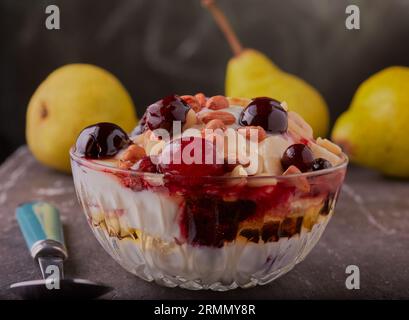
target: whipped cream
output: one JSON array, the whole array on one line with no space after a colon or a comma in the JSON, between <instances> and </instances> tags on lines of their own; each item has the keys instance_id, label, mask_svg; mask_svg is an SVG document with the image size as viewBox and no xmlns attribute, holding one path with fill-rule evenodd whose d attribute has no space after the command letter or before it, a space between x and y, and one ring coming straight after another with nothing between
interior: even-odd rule
<instances>
[{"instance_id":1,"label":"whipped cream","mask_svg":"<svg viewBox=\"0 0 409 320\"><path fill-rule=\"evenodd\" d=\"M77 194L80 199L86 199L86 203L82 203L86 207L95 208L95 212L101 212L101 207L104 213L110 213L112 219L116 219L119 223L119 227L126 230L130 228L143 230L147 233L155 237L160 237L165 240L170 240L181 237L177 219L181 199L174 196L172 198L162 193L157 193L147 190L142 190L137 192L125 187L120 183L119 179L112 174L94 170L73 162L73 173Z\"/></svg>"}]
</instances>

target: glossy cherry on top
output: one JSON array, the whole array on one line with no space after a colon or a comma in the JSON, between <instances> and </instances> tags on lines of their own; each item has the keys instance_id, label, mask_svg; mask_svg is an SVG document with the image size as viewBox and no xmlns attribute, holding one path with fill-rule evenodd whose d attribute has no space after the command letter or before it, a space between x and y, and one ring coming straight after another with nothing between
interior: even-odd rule
<instances>
[{"instance_id":1,"label":"glossy cherry on top","mask_svg":"<svg viewBox=\"0 0 409 320\"><path fill-rule=\"evenodd\" d=\"M318 159L314 159L314 160L311 167L312 171L316 171L329 168L332 167L332 164L327 160L323 158L316 158Z\"/></svg>"},{"instance_id":2,"label":"glossy cherry on top","mask_svg":"<svg viewBox=\"0 0 409 320\"><path fill-rule=\"evenodd\" d=\"M281 161L282 167L284 171L292 165L296 166L301 172L306 172L311 170L312 164L314 159L313 154L309 147L303 144L293 144L286 149L282 157Z\"/></svg>"},{"instance_id":3,"label":"glossy cherry on top","mask_svg":"<svg viewBox=\"0 0 409 320\"><path fill-rule=\"evenodd\" d=\"M93 159L97 159L111 157L117 154L122 149L131 143L129 138L125 131L115 124L105 122L89 126L82 130L76 142L75 149L76 154L82 157Z\"/></svg>"},{"instance_id":4,"label":"glossy cherry on top","mask_svg":"<svg viewBox=\"0 0 409 320\"><path fill-rule=\"evenodd\" d=\"M288 120L287 113L282 107L279 101L271 98L265 97L259 97L252 100L249 104L242 112L239 119L239 123L244 126L261 126L267 131L274 134L283 133L287 131L288 124Z\"/></svg>"},{"instance_id":5,"label":"glossy cherry on top","mask_svg":"<svg viewBox=\"0 0 409 320\"><path fill-rule=\"evenodd\" d=\"M190 108L188 104L182 100L179 96L175 95L170 95L154 103L147 108L146 113L146 127L151 130L160 129L158 128L164 129L171 133L173 126L173 121L180 121L182 125L186 122L186 116Z\"/></svg>"}]
</instances>

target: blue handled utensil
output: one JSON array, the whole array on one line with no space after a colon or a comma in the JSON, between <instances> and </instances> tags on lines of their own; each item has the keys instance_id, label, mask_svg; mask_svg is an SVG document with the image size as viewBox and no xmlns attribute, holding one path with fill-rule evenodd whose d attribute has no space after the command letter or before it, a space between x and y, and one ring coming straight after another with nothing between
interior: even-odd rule
<instances>
[{"instance_id":1,"label":"blue handled utensil","mask_svg":"<svg viewBox=\"0 0 409 320\"><path fill-rule=\"evenodd\" d=\"M57 209L49 203L39 201L26 203L19 206L16 211L16 217L22 233L32 257L38 262L43 279L16 283L10 285L10 289L21 296L26 299L78 299L95 298L104 294L112 290L110 287L87 280L79 279L64 279L63 262L68 256L64 240L62 226L59 213Z\"/></svg>"}]
</instances>

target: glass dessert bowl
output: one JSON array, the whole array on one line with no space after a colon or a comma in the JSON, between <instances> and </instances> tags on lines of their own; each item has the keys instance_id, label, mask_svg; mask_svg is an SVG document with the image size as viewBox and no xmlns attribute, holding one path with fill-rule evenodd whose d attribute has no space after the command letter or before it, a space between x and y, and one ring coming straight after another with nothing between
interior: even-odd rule
<instances>
[{"instance_id":1,"label":"glass dessert bowl","mask_svg":"<svg viewBox=\"0 0 409 320\"><path fill-rule=\"evenodd\" d=\"M212 98L200 101L199 97L171 96L149 106L140 124L129 137L119 128L112 124L102 123L84 129L71 151L71 161L76 192L94 234L106 251L125 269L143 279L172 287L178 286L189 289L229 290L239 287L245 288L267 283L289 271L308 254L318 241L333 213L345 174L348 160L338 147L325 139L314 139L310 128L299 116L287 111L279 102L268 98L257 98L253 100L220 98L219 106L211 106ZM218 150L213 136L204 135L203 129L209 129L216 118L225 150ZM174 129L176 121L180 121L181 133L172 133L169 139L159 139L154 127ZM256 142L252 141L247 133L238 130L255 127ZM244 145L255 144L249 152L237 145L242 136ZM226 144L228 134L235 135L235 143ZM200 155L193 160L182 157L196 153ZM231 113L233 118L219 112ZM182 156L178 163L176 155ZM239 154L244 155L239 163Z\"/></svg>"}]
</instances>

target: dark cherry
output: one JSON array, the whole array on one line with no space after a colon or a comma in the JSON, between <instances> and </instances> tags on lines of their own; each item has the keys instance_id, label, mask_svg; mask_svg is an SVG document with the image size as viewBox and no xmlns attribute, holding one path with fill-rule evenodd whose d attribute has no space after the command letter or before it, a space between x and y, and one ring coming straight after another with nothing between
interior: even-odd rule
<instances>
[{"instance_id":1,"label":"dark cherry","mask_svg":"<svg viewBox=\"0 0 409 320\"><path fill-rule=\"evenodd\" d=\"M108 123L99 123L85 128L81 132L77 139L75 147L75 152L78 156L95 159L110 157L115 155L123 148L129 145L131 142L126 132L118 126L112 123Z\"/></svg>"},{"instance_id":2,"label":"dark cherry","mask_svg":"<svg viewBox=\"0 0 409 320\"><path fill-rule=\"evenodd\" d=\"M154 103L147 108L146 115L146 126L151 130L159 129L159 128L167 130L170 134L172 131L174 121L180 121L182 126L186 120L186 116L190 108L179 96L175 95L170 95Z\"/></svg>"},{"instance_id":3,"label":"dark cherry","mask_svg":"<svg viewBox=\"0 0 409 320\"><path fill-rule=\"evenodd\" d=\"M159 158L158 168L160 172L169 174L195 177L212 176L217 176L223 174L225 170L223 159L218 157L214 144L208 140L200 137L190 137L174 140L165 146Z\"/></svg>"},{"instance_id":4,"label":"dark cherry","mask_svg":"<svg viewBox=\"0 0 409 320\"><path fill-rule=\"evenodd\" d=\"M305 172L309 171L311 169L312 163L314 159L311 151L306 145L302 144L293 144L286 149L282 157L281 162L284 171L292 165L296 166L300 171Z\"/></svg>"},{"instance_id":5,"label":"dark cherry","mask_svg":"<svg viewBox=\"0 0 409 320\"><path fill-rule=\"evenodd\" d=\"M250 103L242 112L239 119L240 124L244 126L262 126L265 130L275 134L278 133L283 133L287 131L288 123L287 113L282 107L279 101L271 98L265 97L260 97L253 99Z\"/></svg>"},{"instance_id":6,"label":"dark cherry","mask_svg":"<svg viewBox=\"0 0 409 320\"><path fill-rule=\"evenodd\" d=\"M152 161L151 156L145 156L139 160L132 166L132 170L134 171L141 172L156 173L158 172L157 167Z\"/></svg>"},{"instance_id":7,"label":"dark cherry","mask_svg":"<svg viewBox=\"0 0 409 320\"><path fill-rule=\"evenodd\" d=\"M263 226L261 232L261 236L263 241L266 242L274 242L279 240L279 232L280 222L278 221L273 221L269 222L266 222Z\"/></svg>"},{"instance_id":8,"label":"dark cherry","mask_svg":"<svg viewBox=\"0 0 409 320\"><path fill-rule=\"evenodd\" d=\"M329 168L332 167L331 163L327 160L323 158L316 158L318 159L314 159L312 163L312 171L316 171Z\"/></svg>"},{"instance_id":9,"label":"dark cherry","mask_svg":"<svg viewBox=\"0 0 409 320\"><path fill-rule=\"evenodd\" d=\"M259 242L260 235L260 231L257 229L243 229L240 233L241 236L245 237L249 241L257 243Z\"/></svg>"},{"instance_id":10,"label":"dark cherry","mask_svg":"<svg viewBox=\"0 0 409 320\"><path fill-rule=\"evenodd\" d=\"M281 237L291 237L296 234L300 234L303 220L303 216L299 216L297 217L285 217L280 226L279 235Z\"/></svg>"},{"instance_id":11,"label":"dark cherry","mask_svg":"<svg viewBox=\"0 0 409 320\"><path fill-rule=\"evenodd\" d=\"M249 200L241 200L230 202L223 201L214 197L203 196L197 198L187 199L179 222L182 235L187 239L188 243L195 245L201 245L217 247L222 247L225 241L227 242L234 241L237 235L239 228L241 222L256 214L257 205L256 202ZM256 235L252 236L250 241L256 241Z\"/></svg>"}]
</instances>

